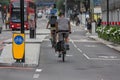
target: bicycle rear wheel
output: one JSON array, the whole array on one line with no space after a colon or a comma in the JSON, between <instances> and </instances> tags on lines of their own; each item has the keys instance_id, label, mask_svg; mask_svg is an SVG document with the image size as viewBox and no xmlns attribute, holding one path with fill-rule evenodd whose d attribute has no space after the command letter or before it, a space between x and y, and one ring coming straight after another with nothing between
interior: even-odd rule
<instances>
[{"instance_id":1,"label":"bicycle rear wheel","mask_svg":"<svg viewBox=\"0 0 120 80\"><path fill-rule=\"evenodd\" d=\"M63 51L62 54L62 61L65 62L66 51Z\"/></svg>"}]
</instances>

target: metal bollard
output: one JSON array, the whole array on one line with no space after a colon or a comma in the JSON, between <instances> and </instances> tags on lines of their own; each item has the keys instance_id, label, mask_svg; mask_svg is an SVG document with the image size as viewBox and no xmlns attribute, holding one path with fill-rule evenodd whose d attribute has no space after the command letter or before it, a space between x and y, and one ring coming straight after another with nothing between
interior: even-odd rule
<instances>
[{"instance_id":1,"label":"metal bollard","mask_svg":"<svg viewBox=\"0 0 120 80\"><path fill-rule=\"evenodd\" d=\"M30 38L36 38L36 30L32 28L30 28Z\"/></svg>"},{"instance_id":2,"label":"metal bollard","mask_svg":"<svg viewBox=\"0 0 120 80\"><path fill-rule=\"evenodd\" d=\"M2 32L2 27L0 27L0 35Z\"/></svg>"},{"instance_id":3,"label":"metal bollard","mask_svg":"<svg viewBox=\"0 0 120 80\"><path fill-rule=\"evenodd\" d=\"M34 29L30 28L30 38L34 38Z\"/></svg>"}]
</instances>

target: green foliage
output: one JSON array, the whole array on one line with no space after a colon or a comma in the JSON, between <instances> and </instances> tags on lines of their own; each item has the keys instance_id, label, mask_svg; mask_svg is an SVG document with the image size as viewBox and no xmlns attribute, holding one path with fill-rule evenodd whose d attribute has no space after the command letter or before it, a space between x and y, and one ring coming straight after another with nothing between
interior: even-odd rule
<instances>
[{"instance_id":1,"label":"green foliage","mask_svg":"<svg viewBox=\"0 0 120 80\"><path fill-rule=\"evenodd\" d=\"M57 8L59 10L64 9L64 0L59 0L56 2Z\"/></svg>"},{"instance_id":2,"label":"green foliage","mask_svg":"<svg viewBox=\"0 0 120 80\"><path fill-rule=\"evenodd\" d=\"M105 26L107 27L100 26L102 27L98 27L96 30L98 34L99 37L104 39L107 40L117 43L120 43L120 26Z\"/></svg>"},{"instance_id":3,"label":"green foliage","mask_svg":"<svg viewBox=\"0 0 120 80\"><path fill-rule=\"evenodd\" d=\"M0 4L5 5L9 5L9 1L11 0L0 0Z\"/></svg>"}]
</instances>

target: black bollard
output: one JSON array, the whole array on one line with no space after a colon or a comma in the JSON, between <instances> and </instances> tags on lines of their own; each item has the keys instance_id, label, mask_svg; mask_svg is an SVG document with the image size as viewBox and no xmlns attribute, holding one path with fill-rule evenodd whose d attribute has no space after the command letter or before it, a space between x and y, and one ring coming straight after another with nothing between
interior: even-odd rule
<instances>
[{"instance_id":1,"label":"black bollard","mask_svg":"<svg viewBox=\"0 0 120 80\"><path fill-rule=\"evenodd\" d=\"M0 27L0 35L2 32L2 27Z\"/></svg>"},{"instance_id":2,"label":"black bollard","mask_svg":"<svg viewBox=\"0 0 120 80\"><path fill-rule=\"evenodd\" d=\"M30 29L30 38L35 38L35 29L31 28Z\"/></svg>"}]
</instances>

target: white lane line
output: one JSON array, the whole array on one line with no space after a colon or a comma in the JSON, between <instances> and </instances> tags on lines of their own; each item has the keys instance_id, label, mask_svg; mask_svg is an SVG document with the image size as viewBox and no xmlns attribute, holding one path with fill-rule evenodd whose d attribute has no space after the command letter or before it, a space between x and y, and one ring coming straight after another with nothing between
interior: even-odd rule
<instances>
[{"instance_id":1,"label":"white lane line","mask_svg":"<svg viewBox=\"0 0 120 80\"><path fill-rule=\"evenodd\" d=\"M39 78L40 75L38 74L34 74L33 77L34 79Z\"/></svg>"},{"instance_id":2,"label":"white lane line","mask_svg":"<svg viewBox=\"0 0 120 80\"><path fill-rule=\"evenodd\" d=\"M77 47L77 46L72 39L70 39L75 48L77 48L78 51L82 53L83 51Z\"/></svg>"},{"instance_id":3,"label":"white lane line","mask_svg":"<svg viewBox=\"0 0 120 80\"><path fill-rule=\"evenodd\" d=\"M120 60L120 59L108 58L91 58L84 53L83 55L89 60L104 60L108 61L106 60L111 61L109 60L114 61Z\"/></svg>"},{"instance_id":4,"label":"white lane line","mask_svg":"<svg viewBox=\"0 0 120 80\"><path fill-rule=\"evenodd\" d=\"M91 58L88 60L101 60L112 61L119 61L120 59L110 59L98 58Z\"/></svg>"},{"instance_id":5,"label":"white lane line","mask_svg":"<svg viewBox=\"0 0 120 80\"><path fill-rule=\"evenodd\" d=\"M42 69L36 69L36 72L42 72Z\"/></svg>"},{"instance_id":6,"label":"white lane line","mask_svg":"<svg viewBox=\"0 0 120 80\"><path fill-rule=\"evenodd\" d=\"M65 55L68 57L72 57L74 55Z\"/></svg>"},{"instance_id":7,"label":"white lane line","mask_svg":"<svg viewBox=\"0 0 120 80\"><path fill-rule=\"evenodd\" d=\"M97 56L100 58L112 59L117 59L117 56Z\"/></svg>"},{"instance_id":8,"label":"white lane line","mask_svg":"<svg viewBox=\"0 0 120 80\"><path fill-rule=\"evenodd\" d=\"M115 61L120 60L120 59L115 59L115 56L113 59L113 56L109 58L101 58L103 57L95 58L91 58L86 54L84 53L83 55L89 60L107 60L105 61L109 60L113 61L111 60ZM82 53L83 53L83 51L77 47L73 40L71 39L70 39L75 48L77 48L78 51Z\"/></svg>"},{"instance_id":9,"label":"white lane line","mask_svg":"<svg viewBox=\"0 0 120 80\"><path fill-rule=\"evenodd\" d=\"M89 60L90 58L84 53L83 55Z\"/></svg>"},{"instance_id":10,"label":"white lane line","mask_svg":"<svg viewBox=\"0 0 120 80\"><path fill-rule=\"evenodd\" d=\"M82 53L83 51L81 49L77 48L78 51Z\"/></svg>"},{"instance_id":11,"label":"white lane line","mask_svg":"<svg viewBox=\"0 0 120 80\"><path fill-rule=\"evenodd\" d=\"M70 40L74 46L76 49L77 47L73 40L71 38Z\"/></svg>"}]
</instances>

